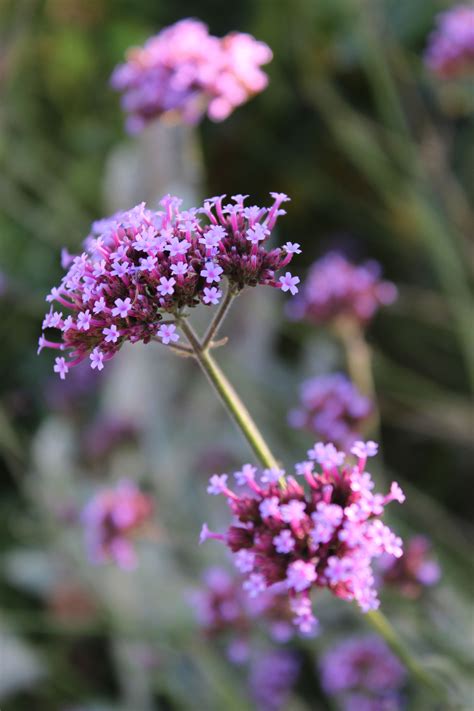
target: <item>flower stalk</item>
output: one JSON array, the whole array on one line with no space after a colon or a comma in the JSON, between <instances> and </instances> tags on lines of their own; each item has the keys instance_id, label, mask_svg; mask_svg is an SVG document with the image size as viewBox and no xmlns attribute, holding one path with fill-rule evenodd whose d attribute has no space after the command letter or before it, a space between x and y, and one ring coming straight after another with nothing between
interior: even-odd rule
<instances>
[{"instance_id":1,"label":"flower stalk","mask_svg":"<svg viewBox=\"0 0 474 711\"><path fill-rule=\"evenodd\" d=\"M220 308L208 331L212 329L211 340L207 341L206 337L201 341L188 321L184 319L179 320L179 326L186 337L193 352L193 356L198 362L201 368L216 391L231 416L238 426L262 465L267 468L278 468L278 463L262 436L256 424L235 390L209 351L209 346L230 306L232 299L228 292L226 297L229 301L224 308ZM413 679L428 689L439 698L446 698L447 692L437 680L417 662L384 615L378 610L372 610L364 615L370 624L386 642L412 675Z\"/></svg>"}]
</instances>

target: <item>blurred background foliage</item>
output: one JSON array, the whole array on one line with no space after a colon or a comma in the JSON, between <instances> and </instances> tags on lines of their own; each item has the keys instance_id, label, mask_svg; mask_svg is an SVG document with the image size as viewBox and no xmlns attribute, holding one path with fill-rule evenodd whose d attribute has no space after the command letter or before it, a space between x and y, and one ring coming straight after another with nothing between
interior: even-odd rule
<instances>
[{"instance_id":1,"label":"blurred background foliage","mask_svg":"<svg viewBox=\"0 0 474 711\"><path fill-rule=\"evenodd\" d=\"M472 441L472 386L474 378L474 330L472 304L474 120L474 87L471 81L438 82L423 68L422 55L435 15L449 3L387 0L243 0L229 4L209 0L0 0L0 319L5 330L0 353L0 439L1 485L0 549L5 553L20 541L49 546L51 533L35 507L30 488L30 441L51 408L47 396L52 358L35 354L46 293L60 279L60 247L76 252L92 221L110 210L104 199L105 166L116 146L134 142L125 136L118 98L107 85L112 70L129 46L141 42L162 27L189 15L204 20L213 34L222 35L233 29L247 31L267 42L274 51L269 88L220 124L205 123L200 127L206 176L204 195L250 193L258 203L271 190L286 191L292 198L287 217L281 221L279 239L301 242L304 252L298 263L302 278L310 262L329 249L340 248L356 260L375 257L401 293L397 304L379 314L368 335L373 351L375 380L381 406L384 453L387 468L397 472L418 491L406 517L430 522L437 545L446 545L444 563L461 586L467 582L465 551L470 537ZM89 636L84 654L81 639L33 628L28 633L59 671L56 690L13 700L2 709L63 709L61 684L69 688L67 657L87 666L87 657L106 659L100 667L80 675L75 701L83 698L85 681L95 694L114 694L116 679L107 651L108 638L102 631ZM277 427L283 430L285 409L293 403L299 376L311 375L304 354L320 336L315 329L287 323L282 309L276 314L266 366L257 382L281 416ZM13 619L45 610L36 597L21 592L6 575L0 582L2 613L10 611ZM159 708L188 708L185 702L164 701ZM194 512L194 538L201 516ZM174 411L176 427L185 417ZM189 515L190 501L180 513ZM94 413L93 398L86 413Z\"/></svg>"}]
</instances>

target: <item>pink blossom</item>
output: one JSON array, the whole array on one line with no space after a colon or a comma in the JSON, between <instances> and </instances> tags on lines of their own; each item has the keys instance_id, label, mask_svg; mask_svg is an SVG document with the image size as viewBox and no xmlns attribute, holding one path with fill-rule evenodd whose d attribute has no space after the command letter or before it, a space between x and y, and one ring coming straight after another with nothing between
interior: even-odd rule
<instances>
[{"instance_id":1,"label":"pink blossom","mask_svg":"<svg viewBox=\"0 0 474 711\"><path fill-rule=\"evenodd\" d=\"M279 285L282 291L285 292L290 291L291 295L295 295L298 291L297 285L300 281L299 277L293 277L290 272L286 272L284 276L280 278Z\"/></svg>"}]
</instances>

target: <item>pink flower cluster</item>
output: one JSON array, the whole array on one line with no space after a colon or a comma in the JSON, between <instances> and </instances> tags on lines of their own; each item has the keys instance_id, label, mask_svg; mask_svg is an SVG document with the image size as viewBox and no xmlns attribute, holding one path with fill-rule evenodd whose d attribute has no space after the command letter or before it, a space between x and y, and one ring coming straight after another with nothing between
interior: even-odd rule
<instances>
[{"instance_id":1,"label":"pink flower cluster","mask_svg":"<svg viewBox=\"0 0 474 711\"><path fill-rule=\"evenodd\" d=\"M81 520L84 527L86 546L91 563L98 564L113 561L120 567L124 569L133 569L136 564L136 555L131 538L134 533L139 529L151 518L153 511L153 505L151 497L139 490L133 482L123 480L113 488L104 489L96 494L89 502L82 511Z\"/></svg>"},{"instance_id":2,"label":"pink flower cluster","mask_svg":"<svg viewBox=\"0 0 474 711\"><path fill-rule=\"evenodd\" d=\"M339 253L330 252L313 264L298 298L289 307L289 316L297 320L305 318L317 324L330 322L341 317L354 319L363 325L369 322L375 314L379 306L390 304L396 299L397 293L396 287L391 283L380 279L380 267L376 261L370 261L360 265L354 265Z\"/></svg>"},{"instance_id":3,"label":"pink flower cluster","mask_svg":"<svg viewBox=\"0 0 474 711\"><path fill-rule=\"evenodd\" d=\"M236 107L244 103L253 95L260 92L267 86L268 76L259 68L273 59L270 48L250 35L234 32L221 39L210 35L206 25L196 20L188 19L176 23L147 40L143 47L133 48L128 51L126 63L118 66L112 75L111 86L122 93L122 107L128 115L127 129L131 134L141 131L148 122L171 111L186 123L195 124L206 112L213 121L221 121L228 117Z\"/></svg>"},{"instance_id":4,"label":"pink flower cluster","mask_svg":"<svg viewBox=\"0 0 474 711\"><path fill-rule=\"evenodd\" d=\"M283 247L267 249L267 244L279 216L286 213L280 206L290 198L281 193L271 193L273 204L268 208L245 205L246 195L234 195L231 202L224 203L224 195L206 200L201 208L180 211L181 199L167 195L161 201L162 211L151 211L143 204L93 225L93 233L86 239L86 251L75 257L67 256L64 262L68 270L59 287L52 290L46 299L71 313L50 309L43 322L44 333L40 336L38 353L44 346L69 353L69 361L63 355L56 358L54 369L63 380L69 369L89 356L92 369L101 370L126 341L147 343L157 336L166 346L180 339L175 319L184 315L183 311L201 304L216 305L222 297L222 281L225 277L235 293L247 286L265 284L296 294L299 279L287 272L278 279L275 273L288 265L294 254L300 252L299 245L288 242ZM48 335L53 332L60 333L60 340L52 340Z\"/></svg>"},{"instance_id":5,"label":"pink flower cluster","mask_svg":"<svg viewBox=\"0 0 474 711\"><path fill-rule=\"evenodd\" d=\"M246 662L250 649L250 638L257 622L263 621L266 630L274 641L282 643L292 638L294 633L286 588L284 585L274 586L257 598L250 598L243 589L241 575L232 575L222 568L212 567L205 571L202 587L191 592L189 600L195 611L197 619L205 634L211 639L229 637L228 655L231 661ZM248 566L244 550L242 555L237 555L235 561L241 574Z\"/></svg>"},{"instance_id":6,"label":"pink flower cluster","mask_svg":"<svg viewBox=\"0 0 474 711\"><path fill-rule=\"evenodd\" d=\"M445 12L439 14L437 18L437 27L431 34L425 54L425 61L428 68L441 78L455 77L467 71L474 71L474 4L462 4L454 6Z\"/></svg>"},{"instance_id":7,"label":"pink flower cluster","mask_svg":"<svg viewBox=\"0 0 474 711\"><path fill-rule=\"evenodd\" d=\"M403 708L400 693L407 677L404 668L385 643L380 638L373 636L351 637L337 644L326 652L320 663L321 680L323 688L329 696L334 696L339 700L342 711L399 711Z\"/></svg>"},{"instance_id":8,"label":"pink flower cluster","mask_svg":"<svg viewBox=\"0 0 474 711\"><path fill-rule=\"evenodd\" d=\"M388 495L374 494L372 477L365 470L367 457L376 455L377 445L373 442L355 442L351 449L357 463L346 462L347 455L330 444L317 443L308 452L308 460L295 465L296 475L306 481L307 489L293 477L287 477L283 486L283 470L264 470L258 479L256 467L246 465L234 475L237 486L243 489L238 493L229 487L227 474L211 476L207 493L224 495L236 520L225 535L211 532L205 523L201 533L201 542L211 538L224 541L234 554L241 571L247 576L243 586L251 597L257 597L274 584L285 582L295 623L303 634L310 634L315 630L316 620L312 613L309 594L312 587L326 587L340 598L356 601L364 612L379 606L371 565L372 559L387 553L399 558L402 554L402 541L380 519L386 504L395 499L401 503L405 498L399 486L393 482ZM320 464L321 472L315 471L315 464Z\"/></svg>"},{"instance_id":9,"label":"pink flower cluster","mask_svg":"<svg viewBox=\"0 0 474 711\"><path fill-rule=\"evenodd\" d=\"M369 398L362 395L351 381L344 375L339 373L315 377L302 383L300 390L300 405L289 412L288 419L290 425L296 428L309 430L319 438L327 442L332 441L344 449L348 449L354 441L359 438L364 427L373 411L373 405Z\"/></svg>"},{"instance_id":10,"label":"pink flower cluster","mask_svg":"<svg viewBox=\"0 0 474 711\"><path fill-rule=\"evenodd\" d=\"M401 558L394 558L390 556L382 556L378 562L378 566L382 573L382 579L383 583L398 589L405 597L413 599L420 597L424 588L435 585L441 577L441 569L432 552L432 545L429 539L420 535L410 539Z\"/></svg>"}]
</instances>

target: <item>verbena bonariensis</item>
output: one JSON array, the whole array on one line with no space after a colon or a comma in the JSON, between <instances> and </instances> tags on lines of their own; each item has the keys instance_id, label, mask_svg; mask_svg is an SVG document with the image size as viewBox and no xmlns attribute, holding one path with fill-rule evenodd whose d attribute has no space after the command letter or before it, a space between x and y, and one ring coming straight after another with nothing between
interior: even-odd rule
<instances>
[{"instance_id":1,"label":"verbena bonariensis","mask_svg":"<svg viewBox=\"0 0 474 711\"><path fill-rule=\"evenodd\" d=\"M166 345L173 344L180 338L177 327L187 310L201 304L209 306L219 303L222 296L221 284L224 277L232 293L237 293L247 286L265 284L296 294L299 279L288 272L278 278L276 272L286 267L295 253L300 253L299 245L289 242L280 248L268 248L269 239L279 216L285 213L280 204L290 199L282 193L271 193L274 202L270 207L244 206L247 196L235 195L229 203L223 204L224 196L215 197L205 201L202 207L181 211L181 199L167 195L161 201L162 211L151 211L142 204L94 224L93 234L86 239L86 250L81 255L67 258L68 270L59 287L53 289L46 299L69 312L50 310L43 322L43 329L48 329L48 338L44 333L40 336L38 353L44 347L68 352L69 360L61 355L56 358L54 369L63 380L69 369L89 356L92 369L102 370L105 363L115 355L125 341L146 343L157 338ZM50 333L60 334L60 340L51 339Z\"/></svg>"},{"instance_id":2,"label":"verbena bonariensis","mask_svg":"<svg viewBox=\"0 0 474 711\"><path fill-rule=\"evenodd\" d=\"M344 449L348 449L355 440L359 439L373 411L373 404L370 399L362 395L354 384L343 373L336 373L312 378L302 383L300 390L300 405L289 412L288 419L290 425L298 429L305 429L311 431L319 438L327 442L332 442Z\"/></svg>"},{"instance_id":3,"label":"verbena bonariensis","mask_svg":"<svg viewBox=\"0 0 474 711\"><path fill-rule=\"evenodd\" d=\"M312 612L309 594L312 587L327 588L338 597L356 601L364 612L377 608L379 604L371 564L372 560L386 552L399 558L402 554L402 541L380 519L386 504L393 500L403 502L405 498L399 486L394 481L388 495L374 494L372 477L365 470L367 457L376 455L377 444L370 442L354 442L351 452L355 458L354 463L346 461L347 455L337 450L333 444L316 443L308 452L309 460L296 464L294 472L308 483L306 488L293 477L282 479L285 473L277 469L264 470L258 481L256 468L248 464L234 475L238 486L243 488L238 494L229 487L227 474L211 476L207 492L214 495L223 494L236 520L225 534L212 533L205 523L201 533L201 542L211 538L223 541L245 566L247 578L243 586L250 596L258 596L277 583L285 581L295 622L302 633L310 634L315 630L316 620ZM321 473L315 471L315 462L321 466Z\"/></svg>"},{"instance_id":4,"label":"verbena bonariensis","mask_svg":"<svg viewBox=\"0 0 474 711\"><path fill-rule=\"evenodd\" d=\"M469 71L474 71L474 5L461 4L437 15L436 29L431 33L425 55L425 61L428 68L440 77L445 78L455 77Z\"/></svg>"},{"instance_id":5,"label":"verbena bonariensis","mask_svg":"<svg viewBox=\"0 0 474 711\"><path fill-rule=\"evenodd\" d=\"M401 693L406 677L404 668L388 647L380 638L371 635L346 639L330 648L323 656L319 665L322 685L326 693L337 698L343 711L397 711L403 709Z\"/></svg>"},{"instance_id":6,"label":"verbena bonariensis","mask_svg":"<svg viewBox=\"0 0 474 711\"><path fill-rule=\"evenodd\" d=\"M363 325L367 324L375 314L379 306L392 303L397 295L396 287L391 283L380 279L381 270L378 262L370 261L356 265L347 260L342 254L330 252L315 262L312 266L297 298L288 307L289 316L295 319L307 319L317 324L331 322L341 317L353 319Z\"/></svg>"},{"instance_id":7,"label":"verbena bonariensis","mask_svg":"<svg viewBox=\"0 0 474 711\"><path fill-rule=\"evenodd\" d=\"M402 557L398 559L385 555L379 559L378 566L382 573L382 582L399 590L401 594L414 600L422 595L424 588L435 585L441 577L441 568L433 554L431 541L427 537L421 535L412 537L407 543Z\"/></svg>"},{"instance_id":8,"label":"verbena bonariensis","mask_svg":"<svg viewBox=\"0 0 474 711\"><path fill-rule=\"evenodd\" d=\"M144 46L130 49L127 54L127 61L116 68L111 78L111 86L122 93L122 107L128 115L126 126L129 133L137 133L151 120L171 112L185 123L195 124L206 112L213 121L220 121L228 117L236 107L244 103L253 95L260 92L267 86L268 76L259 68L273 59L270 48L250 35L234 32L221 39L210 35L205 24L196 20L186 19L164 29L158 34L148 39Z\"/></svg>"},{"instance_id":9,"label":"verbena bonariensis","mask_svg":"<svg viewBox=\"0 0 474 711\"><path fill-rule=\"evenodd\" d=\"M81 522L83 523L86 546L91 563L97 564L113 561L120 567L124 569L133 569L137 563L137 558L132 539L133 535L150 520L153 512L153 503L151 497L143 492L131 481L122 480L113 488L107 488L97 493L87 504L84 508L81 515Z\"/></svg>"}]
</instances>

